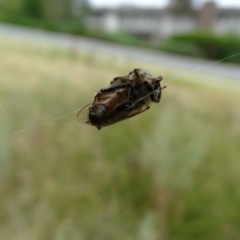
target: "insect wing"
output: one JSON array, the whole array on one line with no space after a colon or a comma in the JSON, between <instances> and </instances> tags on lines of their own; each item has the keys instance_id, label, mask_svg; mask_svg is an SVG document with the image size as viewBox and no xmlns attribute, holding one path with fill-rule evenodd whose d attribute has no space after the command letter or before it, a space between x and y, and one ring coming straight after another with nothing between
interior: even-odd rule
<instances>
[{"instance_id":1,"label":"insect wing","mask_svg":"<svg viewBox=\"0 0 240 240\"><path fill-rule=\"evenodd\" d=\"M89 106L92 104L88 104L81 109L79 111L77 114L77 120L82 123L90 124L88 116L89 112Z\"/></svg>"},{"instance_id":2,"label":"insect wing","mask_svg":"<svg viewBox=\"0 0 240 240\"><path fill-rule=\"evenodd\" d=\"M123 113L119 115L115 118L111 120L106 124L101 127L105 127L116 123L121 121L126 120L135 116L142 113L150 108L150 107L146 105L143 107L139 107L139 108L127 113L126 111L125 115L123 111Z\"/></svg>"}]
</instances>

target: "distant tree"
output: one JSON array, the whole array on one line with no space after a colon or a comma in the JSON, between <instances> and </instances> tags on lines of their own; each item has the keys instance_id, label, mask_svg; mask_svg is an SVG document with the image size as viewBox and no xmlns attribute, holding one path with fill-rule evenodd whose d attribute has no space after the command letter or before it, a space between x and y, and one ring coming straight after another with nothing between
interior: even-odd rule
<instances>
[{"instance_id":1,"label":"distant tree","mask_svg":"<svg viewBox=\"0 0 240 240\"><path fill-rule=\"evenodd\" d=\"M193 0L170 0L170 9L174 14L179 15L189 15L193 10Z\"/></svg>"},{"instance_id":2,"label":"distant tree","mask_svg":"<svg viewBox=\"0 0 240 240\"><path fill-rule=\"evenodd\" d=\"M11 16L11 15L14 17L31 17L38 18L42 17L42 12L41 1L43 0L0 0L0 11L5 14Z\"/></svg>"},{"instance_id":3,"label":"distant tree","mask_svg":"<svg viewBox=\"0 0 240 240\"><path fill-rule=\"evenodd\" d=\"M44 17L51 20L66 20L70 18L71 12L71 0L42 0L43 10Z\"/></svg>"},{"instance_id":4,"label":"distant tree","mask_svg":"<svg viewBox=\"0 0 240 240\"><path fill-rule=\"evenodd\" d=\"M22 8L23 12L24 15L28 17L37 18L41 18L42 16L42 9L41 0L22 0L23 4Z\"/></svg>"},{"instance_id":5,"label":"distant tree","mask_svg":"<svg viewBox=\"0 0 240 240\"><path fill-rule=\"evenodd\" d=\"M91 10L89 0L0 0L0 12L8 15L12 15L16 17L21 17L21 16L33 18L45 18L51 20L58 21L73 20L71 19L83 20L86 15L88 15Z\"/></svg>"},{"instance_id":6,"label":"distant tree","mask_svg":"<svg viewBox=\"0 0 240 240\"><path fill-rule=\"evenodd\" d=\"M88 0L40 0L42 1L44 14L48 19L59 20L80 19L86 15L89 11L89 9L90 9Z\"/></svg>"},{"instance_id":7,"label":"distant tree","mask_svg":"<svg viewBox=\"0 0 240 240\"><path fill-rule=\"evenodd\" d=\"M9 15L14 15L16 16L21 15L22 11L22 1L20 0L1 0L1 9L0 9L2 13Z\"/></svg>"},{"instance_id":8,"label":"distant tree","mask_svg":"<svg viewBox=\"0 0 240 240\"><path fill-rule=\"evenodd\" d=\"M72 13L74 17L81 20L85 17L91 12L91 8L88 0L72 0L71 9Z\"/></svg>"}]
</instances>

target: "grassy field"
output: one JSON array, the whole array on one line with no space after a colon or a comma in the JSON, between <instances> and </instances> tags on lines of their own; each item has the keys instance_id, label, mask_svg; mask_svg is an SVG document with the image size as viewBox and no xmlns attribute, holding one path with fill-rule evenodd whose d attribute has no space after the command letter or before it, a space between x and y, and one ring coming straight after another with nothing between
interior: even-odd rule
<instances>
[{"instance_id":1,"label":"grassy field","mask_svg":"<svg viewBox=\"0 0 240 240\"><path fill-rule=\"evenodd\" d=\"M110 126L99 131L95 128L76 122L76 112L48 124L11 135L16 131L34 126L76 110L92 100L93 94L101 87L106 86L113 77L126 74L134 68L141 67L149 70L154 75L162 74L166 82L172 77L172 69L152 66L138 62L126 62L121 59L111 59L106 56L94 56L90 54L51 48L46 45L37 45L14 41L10 39L0 39L0 207L0 239L9 240L124 240L170 240L215 239L224 240L240 238L240 114L239 108L240 94L239 85L199 73L189 75L172 83L164 90L161 104L153 104L149 111L130 120ZM183 73L176 69L173 75Z\"/></svg>"}]
</instances>

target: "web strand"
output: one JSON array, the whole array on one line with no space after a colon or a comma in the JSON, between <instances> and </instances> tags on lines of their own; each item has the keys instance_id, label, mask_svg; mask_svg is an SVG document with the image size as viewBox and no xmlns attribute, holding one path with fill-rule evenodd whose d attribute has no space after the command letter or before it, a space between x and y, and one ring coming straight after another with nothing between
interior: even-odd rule
<instances>
[{"instance_id":1,"label":"web strand","mask_svg":"<svg viewBox=\"0 0 240 240\"><path fill-rule=\"evenodd\" d=\"M50 123L60 119L64 117L74 113L80 110L81 109L76 109L78 110L75 110L71 112L55 118L51 120L46 121L40 124L36 125L26 128L22 129L18 131L13 132L9 134L10 136L14 135L30 130L41 126L50 124Z\"/></svg>"},{"instance_id":2,"label":"web strand","mask_svg":"<svg viewBox=\"0 0 240 240\"><path fill-rule=\"evenodd\" d=\"M224 61L225 60L233 58L239 55L240 55L240 52L237 53L232 55L216 61L214 62L212 62L208 64L201 66L189 71L179 75L175 77L174 77L167 82L166 85L167 86L174 81L184 76L189 75L189 74L200 70L211 66L216 65L216 64Z\"/></svg>"},{"instance_id":3,"label":"web strand","mask_svg":"<svg viewBox=\"0 0 240 240\"><path fill-rule=\"evenodd\" d=\"M236 56L240 55L240 52L237 53L232 55L211 63L198 67L192 70L179 75L169 80L166 84L166 86L167 86L174 81L184 76L189 75L189 74L211 66L216 65L216 64L224 61L225 60L236 57ZM78 109L63 115L36 125L26 128L10 133L9 136L10 136L22 133L26 131L31 130L38 127L45 125L70 125L68 124L49 124L64 117L79 111L81 109ZM139 99L138 99L137 103L138 102L144 99L152 94L152 93L157 92L160 90L156 90L147 94L147 95ZM135 103L129 107L129 108L133 107L136 103ZM71 125L75 125L77 124L73 124Z\"/></svg>"}]
</instances>

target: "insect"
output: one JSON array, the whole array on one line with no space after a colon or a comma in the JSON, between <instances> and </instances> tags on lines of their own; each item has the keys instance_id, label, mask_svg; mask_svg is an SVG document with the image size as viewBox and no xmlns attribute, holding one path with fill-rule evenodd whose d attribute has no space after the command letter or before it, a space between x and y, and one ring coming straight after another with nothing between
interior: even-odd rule
<instances>
[{"instance_id":1,"label":"insect","mask_svg":"<svg viewBox=\"0 0 240 240\"><path fill-rule=\"evenodd\" d=\"M160 83L163 78L162 76L154 77L146 71L141 69L135 69L126 76L118 77L114 78L110 83L109 87L100 89L95 95L92 103L88 104L79 111L77 115L77 121L92 125L96 127L100 130L101 128L130 118L144 112L150 108L150 103L154 102L158 103L161 98L162 89L167 86L161 87Z\"/></svg>"}]
</instances>

